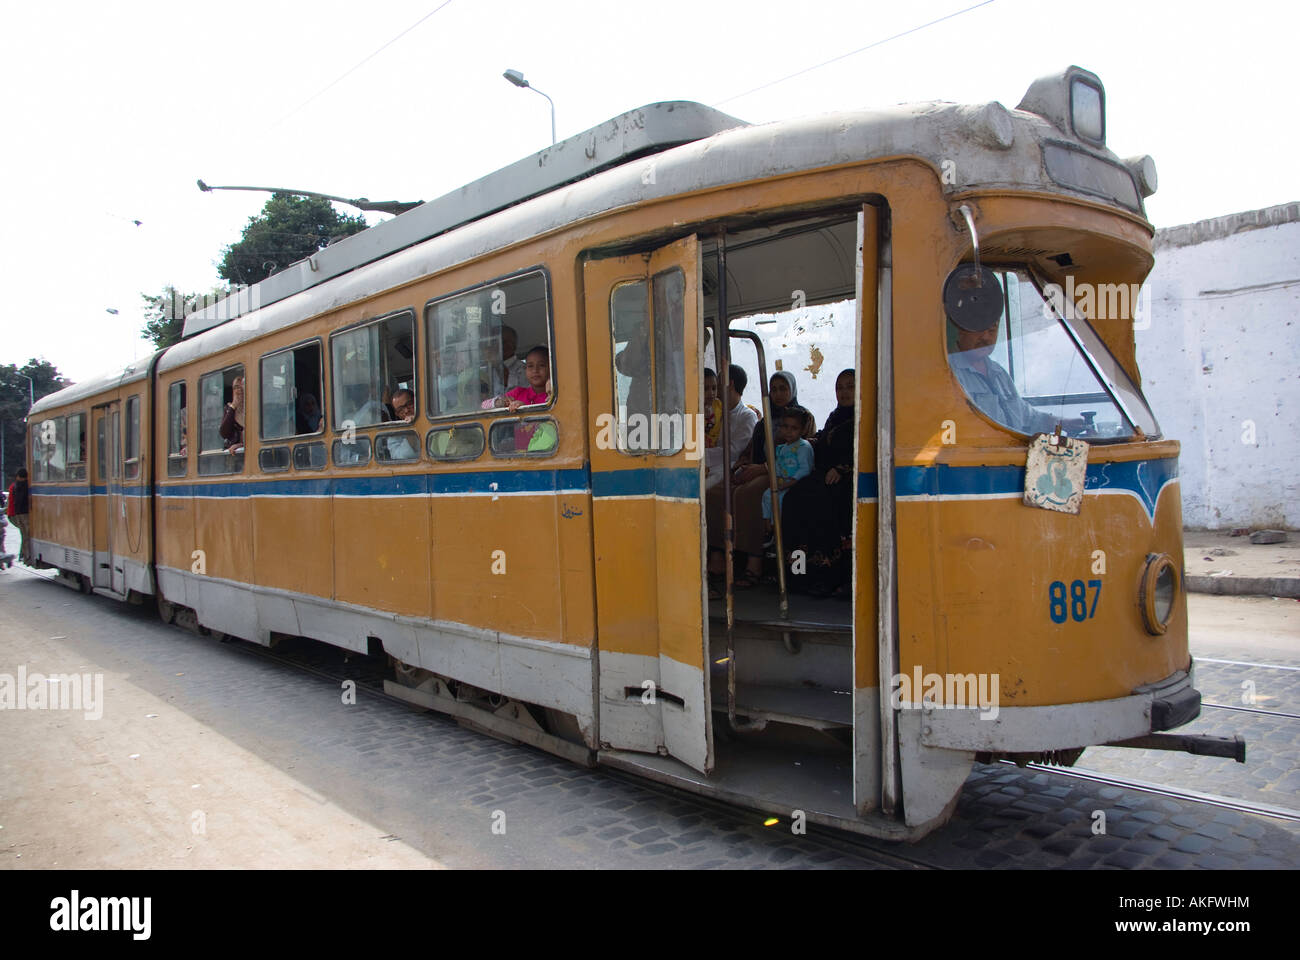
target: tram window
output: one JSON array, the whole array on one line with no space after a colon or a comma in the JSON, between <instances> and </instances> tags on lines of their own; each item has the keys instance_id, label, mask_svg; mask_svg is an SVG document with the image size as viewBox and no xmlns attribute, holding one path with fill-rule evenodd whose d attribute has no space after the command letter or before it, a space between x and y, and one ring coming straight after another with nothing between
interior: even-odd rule
<instances>
[{"instance_id":1,"label":"tram window","mask_svg":"<svg viewBox=\"0 0 1300 960\"><path fill-rule=\"evenodd\" d=\"M1113 359L1082 318L1067 324L1042 295L1028 272L1014 268L995 271L1002 294L1002 308L996 324L982 331L966 331L948 319L948 360L954 375L973 405L999 424L1021 434L1050 433L1059 423L1068 434L1094 440L1134 437L1133 417L1146 435L1154 435L1158 429L1139 393L1117 366L1109 370L1103 362ZM1106 385L1098 378L1097 368L1106 372ZM1117 402L1117 392L1125 401Z\"/></svg>"},{"instance_id":2,"label":"tram window","mask_svg":"<svg viewBox=\"0 0 1300 960\"><path fill-rule=\"evenodd\" d=\"M107 476L108 444L107 434L109 421L107 415L97 415L97 468L96 472L98 480L106 482Z\"/></svg>"},{"instance_id":3,"label":"tram window","mask_svg":"<svg viewBox=\"0 0 1300 960\"><path fill-rule=\"evenodd\" d=\"M358 435L347 440L337 439L333 442L332 456L334 464L338 466L359 466L369 463L371 456L371 441L368 435Z\"/></svg>"},{"instance_id":4,"label":"tram window","mask_svg":"<svg viewBox=\"0 0 1300 960\"><path fill-rule=\"evenodd\" d=\"M331 339L332 363L332 395L333 425L336 430L346 430L346 426L367 427L394 419L385 404L393 393L402 389L416 392L414 354L414 316L408 311L335 334Z\"/></svg>"},{"instance_id":5,"label":"tram window","mask_svg":"<svg viewBox=\"0 0 1300 960\"><path fill-rule=\"evenodd\" d=\"M381 434L375 438L374 446L376 459L381 462L402 462L420 459L419 449L420 443L418 435L413 431L402 432Z\"/></svg>"},{"instance_id":6,"label":"tram window","mask_svg":"<svg viewBox=\"0 0 1300 960\"><path fill-rule=\"evenodd\" d=\"M244 470L244 448L242 443L227 443L221 436L220 431L227 403L234 402L234 380L244 377L244 367L240 364L204 375L199 379L200 407L198 473L203 476L239 473Z\"/></svg>"},{"instance_id":7,"label":"tram window","mask_svg":"<svg viewBox=\"0 0 1300 960\"><path fill-rule=\"evenodd\" d=\"M261 388L259 394L261 409L261 436L263 440L274 440L318 433L323 429L321 363L321 346L319 341L265 356L261 360Z\"/></svg>"},{"instance_id":8,"label":"tram window","mask_svg":"<svg viewBox=\"0 0 1300 960\"><path fill-rule=\"evenodd\" d=\"M502 420L492 424L489 436L489 444L494 457L548 456L554 453L558 444L558 434L556 422L548 417L537 418Z\"/></svg>"},{"instance_id":9,"label":"tram window","mask_svg":"<svg viewBox=\"0 0 1300 960\"><path fill-rule=\"evenodd\" d=\"M649 283L652 301L647 303L647 282L638 280L619 284L612 290L610 311L614 344L614 364L616 435L619 450L634 454L658 452L669 456L682 448L684 437L685 360L683 336L685 281L682 271L678 267L658 274Z\"/></svg>"},{"instance_id":10,"label":"tram window","mask_svg":"<svg viewBox=\"0 0 1300 960\"><path fill-rule=\"evenodd\" d=\"M302 443L293 446L293 465L296 470L316 470L323 469L327 464L327 456L325 444L320 442Z\"/></svg>"},{"instance_id":11,"label":"tram window","mask_svg":"<svg viewBox=\"0 0 1300 960\"><path fill-rule=\"evenodd\" d=\"M169 477L184 476L187 471L188 449L188 425L187 421L186 382L178 382L170 385L168 389L168 462L167 471Z\"/></svg>"},{"instance_id":12,"label":"tram window","mask_svg":"<svg viewBox=\"0 0 1300 960\"><path fill-rule=\"evenodd\" d=\"M130 479L138 478L140 474L140 397L136 395L128 398L126 406L125 464L125 478Z\"/></svg>"},{"instance_id":13,"label":"tram window","mask_svg":"<svg viewBox=\"0 0 1300 960\"><path fill-rule=\"evenodd\" d=\"M67 418L66 437L66 479L71 480L84 480L86 476L85 414L75 414Z\"/></svg>"},{"instance_id":14,"label":"tram window","mask_svg":"<svg viewBox=\"0 0 1300 960\"><path fill-rule=\"evenodd\" d=\"M270 473L288 471L290 464L290 448L286 445L280 446L264 447L259 450L258 463L262 472Z\"/></svg>"},{"instance_id":15,"label":"tram window","mask_svg":"<svg viewBox=\"0 0 1300 960\"><path fill-rule=\"evenodd\" d=\"M60 481L64 479L64 449L66 430L64 418L52 418L41 422L34 427L32 439L33 461L33 481Z\"/></svg>"},{"instance_id":16,"label":"tram window","mask_svg":"<svg viewBox=\"0 0 1300 960\"><path fill-rule=\"evenodd\" d=\"M427 438L426 445L429 455L438 461L450 461L475 459L482 454L485 444L483 428L478 423L440 428L430 431Z\"/></svg>"},{"instance_id":17,"label":"tram window","mask_svg":"<svg viewBox=\"0 0 1300 960\"><path fill-rule=\"evenodd\" d=\"M527 353L539 345L549 350L554 374L554 355L550 334L550 311L548 277L538 270L475 288L470 291L429 303L425 313L430 381L426 409L431 417L477 414L485 404L503 397L511 389L530 387L524 371Z\"/></svg>"}]
</instances>

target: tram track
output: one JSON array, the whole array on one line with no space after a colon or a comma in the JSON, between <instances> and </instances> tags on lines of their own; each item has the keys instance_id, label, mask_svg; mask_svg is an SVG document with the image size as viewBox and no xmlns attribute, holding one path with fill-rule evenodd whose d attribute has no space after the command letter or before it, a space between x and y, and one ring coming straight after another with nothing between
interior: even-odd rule
<instances>
[{"instance_id":1,"label":"tram track","mask_svg":"<svg viewBox=\"0 0 1300 960\"><path fill-rule=\"evenodd\" d=\"M1300 714L1296 714L1252 707L1222 704L1202 701L1202 706L1218 709L1227 710L1288 719L1300 720Z\"/></svg>"},{"instance_id":2,"label":"tram track","mask_svg":"<svg viewBox=\"0 0 1300 960\"><path fill-rule=\"evenodd\" d=\"M1300 822L1300 810L1250 802L1208 793L1105 774L1084 768L1066 768L1030 763L1021 768L1217 808L1293 822ZM333 683L352 680L359 689L410 709L409 702L386 693L383 686L384 672L365 655L329 648L344 656L345 663L352 659L362 669L351 671L324 668L301 657L232 637L228 646L247 656L295 669ZM900 869L949 869L943 865L875 846L872 840L846 831L827 828L831 836L817 839L829 850L850 850L880 865ZM640 778L606 767L598 767L601 774L641 790L691 805L716 816L741 817L754 811L718 800ZM1257 708L1205 702L1206 707L1300 720L1300 715ZM1300 669L1283 665L1205 659L1197 661L1286 670ZM28 569L29 573L51 582L58 582L52 574ZM187 628L172 623L177 630ZM999 761L1014 766L1012 761Z\"/></svg>"},{"instance_id":3,"label":"tram track","mask_svg":"<svg viewBox=\"0 0 1300 960\"><path fill-rule=\"evenodd\" d=\"M1162 785L1104 774L1084 768L1065 768L1035 763L1027 763L1025 769L1116 787L1211 806L1218 808L1300 823L1300 810L1253 803L1224 796ZM999 763L1014 765L1014 761L1003 760Z\"/></svg>"},{"instance_id":4,"label":"tram track","mask_svg":"<svg viewBox=\"0 0 1300 960\"><path fill-rule=\"evenodd\" d=\"M412 706L409 702L385 692L379 670L371 677L346 676L344 672L325 669L296 657L232 637L231 648L247 656L295 669L334 683L354 679L359 689L408 709ZM686 802L715 816L724 816L733 819L751 814L767 821L771 816L632 775L606 766L596 766L596 770L602 775L639 790L679 802ZM881 849L870 840L847 831L825 828L834 836L815 840L829 850L842 852L847 848L863 858L885 867L909 870L941 870L950 868L917 857ZM358 662L364 662L370 658L357 653Z\"/></svg>"}]
</instances>

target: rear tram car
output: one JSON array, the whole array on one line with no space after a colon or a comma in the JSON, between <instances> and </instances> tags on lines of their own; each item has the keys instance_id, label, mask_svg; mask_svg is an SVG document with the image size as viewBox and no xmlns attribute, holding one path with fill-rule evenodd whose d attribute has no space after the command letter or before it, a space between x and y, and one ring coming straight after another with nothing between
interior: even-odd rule
<instances>
[{"instance_id":1,"label":"rear tram car","mask_svg":"<svg viewBox=\"0 0 1300 960\"><path fill-rule=\"evenodd\" d=\"M115 374L44 397L31 411L33 553L69 584L124 600L156 602L163 616L267 645L289 634L391 658L394 694L582 762L606 764L745 805L890 838L916 838L946 822L974 761L1007 758L1071 763L1087 745L1123 743L1233 753L1195 740L1157 735L1197 717L1183 585L1177 441L1164 437L1141 392L1133 339L1135 293L1152 266L1152 230L1142 203L1156 188L1151 158L1120 161L1105 147L1105 94L1097 76L1075 67L1033 83L1017 109L937 103L752 126L694 103L658 103L633 111L333 246L187 319L183 341ZM770 359L791 371L823 420L838 370L856 370L848 601L786 593L802 558L778 544L780 589L708 591L709 509L720 503L725 559L733 544L735 487L728 470L706 470L704 368L717 369L727 398L732 362L755 373L742 399L766 407ZM503 401L512 351L531 392ZM223 422L243 395L240 436Z\"/></svg>"}]
</instances>

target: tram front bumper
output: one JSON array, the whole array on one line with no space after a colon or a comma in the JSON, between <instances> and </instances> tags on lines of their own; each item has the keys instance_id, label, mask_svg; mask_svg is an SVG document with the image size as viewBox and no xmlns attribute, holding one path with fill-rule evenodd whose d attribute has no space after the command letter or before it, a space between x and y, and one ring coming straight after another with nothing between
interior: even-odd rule
<instances>
[{"instance_id":1,"label":"tram front bumper","mask_svg":"<svg viewBox=\"0 0 1300 960\"><path fill-rule=\"evenodd\" d=\"M996 711L955 709L929 704L920 707L923 746L983 753L1016 753L1062 750L1127 741L1184 724L1199 715L1201 698L1193 686L1190 669L1178 671L1161 681L1138 688L1132 695L1109 700L1027 707L1002 706Z\"/></svg>"},{"instance_id":2,"label":"tram front bumper","mask_svg":"<svg viewBox=\"0 0 1300 960\"><path fill-rule=\"evenodd\" d=\"M1158 682L1137 688L1134 693L1138 695L1148 695L1152 696L1150 732L1168 730L1185 724L1199 717L1201 706L1201 695L1193 686L1193 677L1191 665L1187 671L1179 671Z\"/></svg>"}]
</instances>

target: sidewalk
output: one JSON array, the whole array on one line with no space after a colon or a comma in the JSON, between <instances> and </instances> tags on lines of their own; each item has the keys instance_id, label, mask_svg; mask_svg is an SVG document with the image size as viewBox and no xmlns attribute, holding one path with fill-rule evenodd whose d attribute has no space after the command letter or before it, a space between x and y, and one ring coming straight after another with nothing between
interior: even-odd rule
<instances>
[{"instance_id":1,"label":"sidewalk","mask_svg":"<svg viewBox=\"0 0 1300 960\"><path fill-rule=\"evenodd\" d=\"M1204 531L1184 530L1186 584L1188 591L1215 594L1283 597L1300 599L1300 533L1291 530L1285 543L1252 545L1248 535L1232 536L1230 531Z\"/></svg>"}]
</instances>

